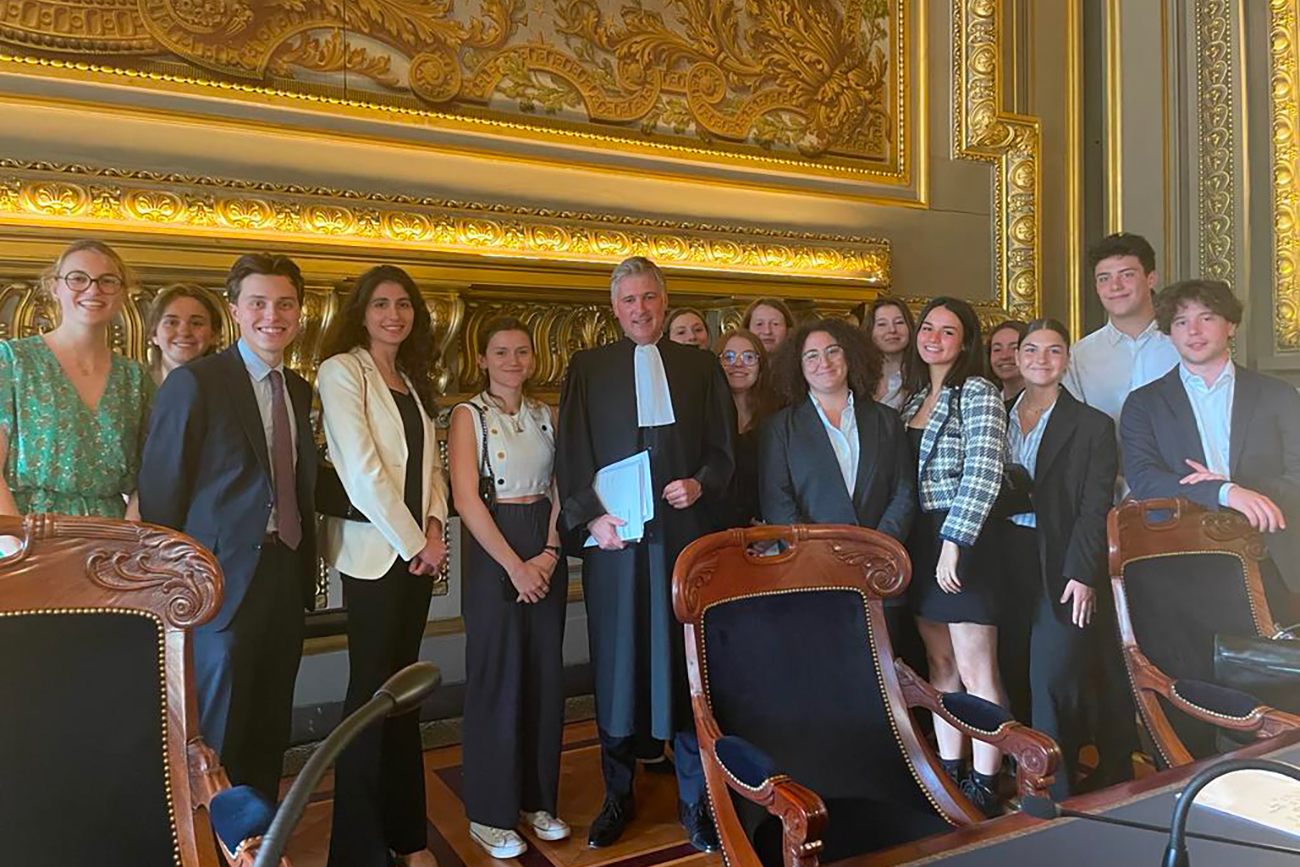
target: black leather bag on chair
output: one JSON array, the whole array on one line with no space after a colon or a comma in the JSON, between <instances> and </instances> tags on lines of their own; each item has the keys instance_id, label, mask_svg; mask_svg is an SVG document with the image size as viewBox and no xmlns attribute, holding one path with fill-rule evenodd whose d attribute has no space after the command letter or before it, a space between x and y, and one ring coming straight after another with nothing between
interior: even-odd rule
<instances>
[{"instance_id":1,"label":"black leather bag on chair","mask_svg":"<svg viewBox=\"0 0 1300 867\"><path fill-rule=\"evenodd\" d=\"M1282 711L1300 714L1300 641L1283 637L1271 639L1254 636L1248 637L1218 634L1215 638L1214 659L1215 680L1221 685L1248 693L1263 703Z\"/></svg>"}]
</instances>

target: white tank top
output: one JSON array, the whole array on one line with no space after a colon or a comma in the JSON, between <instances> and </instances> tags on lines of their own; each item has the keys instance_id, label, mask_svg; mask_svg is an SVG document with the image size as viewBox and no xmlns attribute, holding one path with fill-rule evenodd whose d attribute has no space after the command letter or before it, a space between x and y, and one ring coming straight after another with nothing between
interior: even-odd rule
<instances>
[{"instance_id":1,"label":"white tank top","mask_svg":"<svg viewBox=\"0 0 1300 867\"><path fill-rule=\"evenodd\" d=\"M495 481L497 498L504 499L549 495L555 452L555 433L548 407L543 403L526 398L516 414L505 413L483 392L456 408L469 414L476 445L476 457L479 474L483 474L483 421L487 427L488 460Z\"/></svg>"}]
</instances>

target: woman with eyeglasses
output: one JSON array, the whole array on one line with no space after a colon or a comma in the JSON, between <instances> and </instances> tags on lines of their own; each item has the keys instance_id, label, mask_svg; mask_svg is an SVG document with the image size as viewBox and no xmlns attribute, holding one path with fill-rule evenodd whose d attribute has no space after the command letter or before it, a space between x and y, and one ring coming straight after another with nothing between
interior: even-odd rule
<instances>
[{"instance_id":1,"label":"woman with eyeglasses","mask_svg":"<svg viewBox=\"0 0 1300 867\"><path fill-rule=\"evenodd\" d=\"M109 329L120 311L130 282L129 270L117 252L103 242L89 239L70 244L43 277L42 284L59 306L60 324L49 333L0 342L0 458L4 463L4 478L0 485L0 513L14 515L42 513L138 518L135 489L154 386L144 366L109 349Z\"/></svg>"},{"instance_id":2,"label":"woman with eyeglasses","mask_svg":"<svg viewBox=\"0 0 1300 867\"><path fill-rule=\"evenodd\" d=\"M1007 704L997 665L997 575L988 561L993 536L984 527L1001 487L1006 431L1006 412L998 388L981 376L985 363L978 319L967 301L939 296L924 307L907 367L911 395L901 415L917 461L918 512L907 545L913 565L908 598L926 649L930 680L941 692L966 692L1003 706ZM973 744L973 773L961 782L962 792L989 815L997 811L996 776L1001 764L1001 752L985 743ZM954 780L960 780L965 738L959 730L936 718L935 725L941 763Z\"/></svg>"},{"instance_id":3,"label":"woman with eyeglasses","mask_svg":"<svg viewBox=\"0 0 1300 867\"><path fill-rule=\"evenodd\" d=\"M714 348L726 376L736 410L738 436L735 441L736 467L723 502L718 510L717 521L720 529L749 526L760 516L758 485L758 432L760 424L776 407L769 383L768 356L760 339L745 329L735 329L722 335L715 341Z\"/></svg>"},{"instance_id":4,"label":"woman with eyeglasses","mask_svg":"<svg viewBox=\"0 0 1300 867\"><path fill-rule=\"evenodd\" d=\"M790 404L773 415L762 428L759 460L762 515L769 524L824 523L849 524L876 529L902 541L907 537L915 509L914 464L899 414L872 399L880 373L879 356L861 331L840 320L827 319L799 328L790 340L794 350L779 357L775 371L778 391Z\"/></svg>"}]
</instances>

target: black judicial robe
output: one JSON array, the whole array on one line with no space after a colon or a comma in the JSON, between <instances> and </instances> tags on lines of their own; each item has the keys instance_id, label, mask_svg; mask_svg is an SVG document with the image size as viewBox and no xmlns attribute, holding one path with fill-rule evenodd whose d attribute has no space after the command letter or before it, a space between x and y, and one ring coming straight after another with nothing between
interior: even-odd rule
<instances>
[{"instance_id":1,"label":"black judicial robe","mask_svg":"<svg viewBox=\"0 0 1300 867\"><path fill-rule=\"evenodd\" d=\"M638 705L648 708L652 736L666 740L676 731L693 729L684 660L683 632L671 609L671 576L676 557L687 544L711 530L711 516L705 501L723 494L733 472L734 406L722 369L710 352L660 339L658 345L670 391L675 423L642 430L637 423L633 341L625 338L613 344L579 352L571 360L561 397L555 473L562 507L560 527L573 551L581 551L598 724L608 735L625 736L634 733ZM587 538L586 524L606 512L592 486L597 470L648 448L655 496L655 518L647 524L645 538L616 552L580 547ZM661 496L668 482L693 477L702 485L703 495L687 509L674 509Z\"/></svg>"}]
</instances>

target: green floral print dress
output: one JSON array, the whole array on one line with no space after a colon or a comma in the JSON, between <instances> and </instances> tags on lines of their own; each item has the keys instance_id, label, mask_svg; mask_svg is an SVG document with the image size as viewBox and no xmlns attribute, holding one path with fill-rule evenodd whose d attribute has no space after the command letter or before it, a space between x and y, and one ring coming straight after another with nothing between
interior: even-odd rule
<instances>
[{"instance_id":1,"label":"green floral print dress","mask_svg":"<svg viewBox=\"0 0 1300 867\"><path fill-rule=\"evenodd\" d=\"M46 513L124 517L127 495L134 492L154 389L153 381L143 366L114 352L107 384L97 407L92 411L83 402L55 356L40 336L0 342L0 423L9 444L4 476L22 514Z\"/></svg>"}]
</instances>

